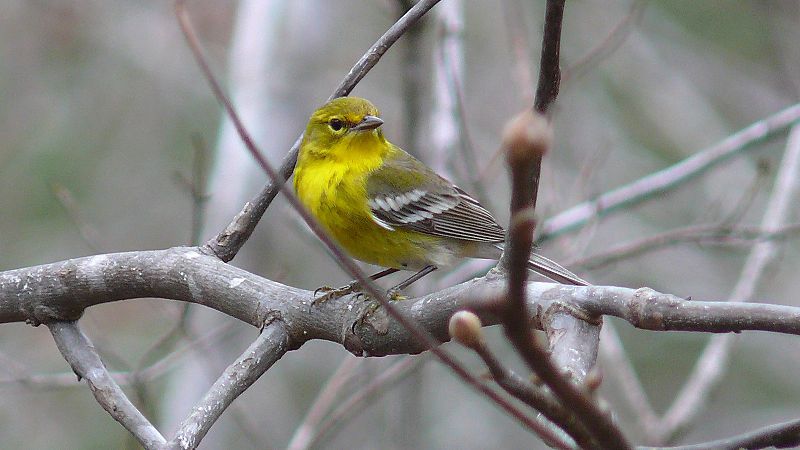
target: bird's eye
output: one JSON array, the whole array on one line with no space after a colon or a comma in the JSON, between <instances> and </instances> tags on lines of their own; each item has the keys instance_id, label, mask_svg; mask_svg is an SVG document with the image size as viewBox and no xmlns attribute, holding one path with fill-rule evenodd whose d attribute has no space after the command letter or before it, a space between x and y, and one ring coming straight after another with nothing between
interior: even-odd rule
<instances>
[{"instance_id":1,"label":"bird's eye","mask_svg":"<svg viewBox=\"0 0 800 450\"><path fill-rule=\"evenodd\" d=\"M334 118L329 121L329 125L330 127L333 131L337 131L341 130L344 126L344 125L343 121L337 118Z\"/></svg>"}]
</instances>

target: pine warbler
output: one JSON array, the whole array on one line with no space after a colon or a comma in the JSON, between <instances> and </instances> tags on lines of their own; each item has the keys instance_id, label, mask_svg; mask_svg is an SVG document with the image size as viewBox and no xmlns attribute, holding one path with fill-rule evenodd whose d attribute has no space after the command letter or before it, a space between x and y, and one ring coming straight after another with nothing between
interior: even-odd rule
<instances>
[{"instance_id":1,"label":"pine warbler","mask_svg":"<svg viewBox=\"0 0 800 450\"><path fill-rule=\"evenodd\" d=\"M338 243L355 258L365 262L393 269L418 270L419 277L437 268L448 266L465 257L499 260L505 236L504 230L487 210L468 194L398 147L387 141L380 128L383 122L376 107L368 100L352 97L344 97L332 100L314 112L306 128L294 174L294 186L300 200ZM528 268L554 281L566 284L584 285L588 283L558 264L539 255L533 253Z\"/></svg>"}]
</instances>

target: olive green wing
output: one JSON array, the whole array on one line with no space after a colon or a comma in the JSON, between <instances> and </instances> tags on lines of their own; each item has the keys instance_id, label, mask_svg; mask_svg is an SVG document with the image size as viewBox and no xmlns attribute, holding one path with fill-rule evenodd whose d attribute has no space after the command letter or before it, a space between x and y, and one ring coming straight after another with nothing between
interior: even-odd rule
<instances>
[{"instance_id":1,"label":"olive green wing","mask_svg":"<svg viewBox=\"0 0 800 450\"><path fill-rule=\"evenodd\" d=\"M459 188L437 174L414 157L397 148L397 152L385 160L383 165L369 174L366 184L369 205L374 222L389 230L400 229L411 230L431 235L471 241L498 243L504 240L505 232L488 211L476 200Z\"/></svg>"}]
</instances>

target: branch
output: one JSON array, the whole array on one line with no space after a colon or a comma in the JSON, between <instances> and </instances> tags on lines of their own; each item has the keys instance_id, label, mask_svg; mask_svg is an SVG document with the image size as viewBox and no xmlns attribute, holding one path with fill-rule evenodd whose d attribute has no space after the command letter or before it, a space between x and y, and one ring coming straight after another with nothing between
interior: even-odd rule
<instances>
[{"instance_id":1,"label":"branch","mask_svg":"<svg viewBox=\"0 0 800 450\"><path fill-rule=\"evenodd\" d=\"M0 272L0 323L27 322L34 324L80 317L84 309L94 305L134 298L163 298L202 304L259 328L269 316L281 317L290 333L290 348L296 348L312 338L340 343L354 354L378 356L421 352L426 349L395 321L387 321L386 312L380 309L356 323L361 311L368 306L363 300L350 296L312 307L313 292L284 285L221 262L190 247L177 247L172 249L107 254ZM554 304L565 304L589 316L611 315L627 321L637 328L659 331L684 331L724 333L752 330L800 335L800 308L762 303L725 303L717 301L691 301L647 288L635 289L607 286L570 286L539 282L527 282L526 295L532 323L537 324ZM457 310L476 309L485 325L498 324L497 300L506 294L505 278L491 273L484 276L420 297L393 303L399 312L419 322L440 342L448 341L447 321Z\"/></svg>"},{"instance_id":2,"label":"branch","mask_svg":"<svg viewBox=\"0 0 800 450\"><path fill-rule=\"evenodd\" d=\"M202 439L225 410L242 392L248 388L280 358L288 351L289 335L283 323L276 320L266 325L258 337L241 356L228 367L212 386L204 397L192 410L191 414L180 425L173 439L167 444L167 448L178 449L193 449L197 447Z\"/></svg>"},{"instance_id":3,"label":"branch","mask_svg":"<svg viewBox=\"0 0 800 450\"><path fill-rule=\"evenodd\" d=\"M727 364L732 342L729 336L714 336L702 353L687 381L664 416L657 431L657 442L666 442L691 423L692 419L699 413L709 393L719 382ZM768 202L761 226L767 231L773 231L783 226L796 202L796 196L800 188L798 177L800 173L800 126L795 126L790 133L771 196ZM774 241L764 241L756 244L747 258L738 281L731 294L730 302L744 302L753 296L769 263L774 260L779 250Z\"/></svg>"},{"instance_id":4,"label":"branch","mask_svg":"<svg viewBox=\"0 0 800 450\"><path fill-rule=\"evenodd\" d=\"M569 405L581 424L586 427L594 442L591 446L614 449L630 448L625 437L613 423L608 415L602 412L588 395L563 374L545 349L537 343L529 326L525 291L526 287L528 260L532 251L536 188L542 157L552 143L552 131L544 116L526 112L516 117L505 129L503 142L512 176L511 223L509 227L509 242L501 263L508 271L508 288L507 303L502 310L503 323L506 334L524 361L553 391L564 405ZM566 350L557 353L563 356L560 362L573 361L572 355L579 353L578 348L585 351L572 372L579 381L595 363L599 338L599 326L580 321L572 321L566 316L559 319L556 326L549 328L552 345ZM573 332L580 329L584 332Z\"/></svg>"},{"instance_id":5,"label":"branch","mask_svg":"<svg viewBox=\"0 0 800 450\"><path fill-rule=\"evenodd\" d=\"M449 332L452 338L473 351L482 359L489 370L493 380L507 392L538 411L551 422L541 423L542 429L539 434L549 446L559 448L573 448L576 443L582 448L589 448L594 445L590 434L577 418L545 389L535 385L530 381L524 379L503 365L487 345L483 334L481 321L474 313L467 311L460 311L451 317L449 324ZM560 438L565 431L574 443Z\"/></svg>"},{"instance_id":6,"label":"branch","mask_svg":"<svg viewBox=\"0 0 800 450\"><path fill-rule=\"evenodd\" d=\"M133 435L144 448L158 448L166 442L164 438L157 430L128 399L117 384L111 377L89 339L82 333L76 322L68 321L58 321L47 324L59 350L78 376L86 380L96 400L107 412Z\"/></svg>"},{"instance_id":7,"label":"branch","mask_svg":"<svg viewBox=\"0 0 800 450\"><path fill-rule=\"evenodd\" d=\"M560 67L560 52L561 32L565 0L547 0L540 66L540 71L534 104L534 110L542 114L547 114L552 104L558 95L561 76Z\"/></svg>"},{"instance_id":8,"label":"branch","mask_svg":"<svg viewBox=\"0 0 800 450\"><path fill-rule=\"evenodd\" d=\"M732 437L698 444L673 447L659 447L663 450L706 450L729 449L757 449L769 447L782 448L796 447L800 445L800 419L794 420L768 426Z\"/></svg>"},{"instance_id":9,"label":"branch","mask_svg":"<svg viewBox=\"0 0 800 450\"><path fill-rule=\"evenodd\" d=\"M658 172L652 173L633 182L607 192L595 198L576 205L545 221L539 228L540 235L538 239L538 244L584 225L589 222L608 215L614 212L650 199L659 198L657 195L671 190L725 161L760 143L800 121L800 104L795 104L767 118L754 123L708 148L704 149L676 164Z\"/></svg>"}]
</instances>

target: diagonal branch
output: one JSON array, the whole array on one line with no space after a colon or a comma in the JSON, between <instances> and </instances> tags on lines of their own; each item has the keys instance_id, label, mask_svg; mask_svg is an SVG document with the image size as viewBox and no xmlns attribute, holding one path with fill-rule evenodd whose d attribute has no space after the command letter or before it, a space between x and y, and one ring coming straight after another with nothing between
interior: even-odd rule
<instances>
[{"instance_id":1,"label":"diagonal branch","mask_svg":"<svg viewBox=\"0 0 800 450\"><path fill-rule=\"evenodd\" d=\"M661 450L706 450L729 449L758 449L770 447L781 448L795 448L800 445L800 418L787 422L766 426L749 432L723 439L698 444L672 447L660 447Z\"/></svg>"},{"instance_id":2,"label":"diagonal branch","mask_svg":"<svg viewBox=\"0 0 800 450\"><path fill-rule=\"evenodd\" d=\"M543 222L539 228L538 244L582 226L596 219L647 200L658 198L656 194L667 192L680 186L716 166L766 140L800 121L800 104L795 104L769 117L754 123L708 148L704 149L680 162L665 169L645 176L635 181L607 192L591 200L586 201L572 207Z\"/></svg>"},{"instance_id":3,"label":"diagonal branch","mask_svg":"<svg viewBox=\"0 0 800 450\"><path fill-rule=\"evenodd\" d=\"M289 333L282 322L276 320L266 325L258 337L239 358L227 367L200 402L193 408L191 414L180 425L173 439L167 444L166 448L177 449L192 449L196 448L215 422L235 399L248 388L280 358L285 354L289 347Z\"/></svg>"},{"instance_id":4,"label":"diagonal branch","mask_svg":"<svg viewBox=\"0 0 800 450\"><path fill-rule=\"evenodd\" d=\"M82 332L76 322L70 321L55 321L47 324L59 350L78 376L86 380L96 400L107 412L133 435L144 448L158 448L166 442L164 438L158 431L130 401L108 372L90 341Z\"/></svg>"}]
</instances>

